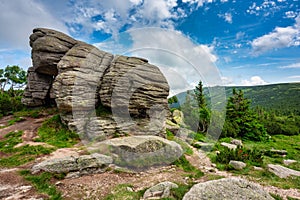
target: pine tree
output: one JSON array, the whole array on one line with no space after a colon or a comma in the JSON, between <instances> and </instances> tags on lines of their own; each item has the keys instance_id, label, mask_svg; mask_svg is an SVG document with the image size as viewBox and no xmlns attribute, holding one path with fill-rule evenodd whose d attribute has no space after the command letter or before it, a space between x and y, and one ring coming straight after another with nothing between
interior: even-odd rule
<instances>
[{"instance_id":1,"label":"pine tree","mask_svg":"<svg viewBox=\"0 0 300 200\"><path fill-rule=\"evenodd\" d=\"M222 133L223 136L228 137L240 137L244 139L254 140L255 141L259 141L267 139L267 133L263 125L259 122L258 117L255 113L250 110L251 101L244 97L243 91L239 90L238 92L233 88L233 96L229 98L227 103L226 110L227 110L226 115L226 119Z\"/></svg>"}]
</instances>

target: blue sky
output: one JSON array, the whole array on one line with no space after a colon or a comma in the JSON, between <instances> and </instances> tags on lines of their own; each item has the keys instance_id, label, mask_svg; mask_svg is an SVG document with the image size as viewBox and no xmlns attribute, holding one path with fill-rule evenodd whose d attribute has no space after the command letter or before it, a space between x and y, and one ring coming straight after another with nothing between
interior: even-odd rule
<instances>
[{"instance_id":1,"label":"blue sky","mask_svg":"<svg viewBox=\"0 0 300 200\"><path fill-rule=\"evenodd\" d=\"M193 70L183 63L184 58L189 59L184 50L189 48L196 51L192 60L200 66L205 66L205 59L211 62L208 69L200 68L204 71L199 78L210 77L209 72L216 72L225 85L255 85L286 82L300 82L300 0L257 0L253 1L237 0L103 0L72 0L68 1L54 0L50 1L42 0L0 0L0 67L3 68L7 65L18 65L26 69L31 66L30 53L28 38L34 27L45 27L57 29L72 36L101 48L108 47L109 41L114 40L114 45L109 49L114 53L120 53L116 40L124 46L130 46L130 50L144 48L143 51L135 51L131 54L148 58L151 62L164 67L163 72L173 77L173 88L177 87L175 82L181 78L186 79L193 76ZM164 56L163 50L158 54L146 49L146 47L166 49L173 52L173 56L168 55ZM197 77L186 80L187 85L195 84ZM180 62L174 55L183 58ZM148 27L155 27L158 29L148 29ZM120 38L127 38L120 42Z\"/></svg>"}]
</instances>

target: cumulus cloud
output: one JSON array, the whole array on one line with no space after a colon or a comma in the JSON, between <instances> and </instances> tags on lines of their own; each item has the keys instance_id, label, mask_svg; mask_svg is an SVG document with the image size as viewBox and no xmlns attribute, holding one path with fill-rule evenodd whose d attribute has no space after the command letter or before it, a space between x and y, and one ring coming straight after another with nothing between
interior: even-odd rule
<instances>
[{"instance_id":1,"label":"cumulus cloud","mask_svg":"<svg viewBox=\"0 0 300 200\"><path fill-rule=\"evenodd\" d=\"M285 69L294 69L292 68L296 69L294 68L300 68L300 63L293 63L293 64L282 66L278 68Z\"/></svg>"},{"instance_id":2,"label":"cumulus cloud","mask_svg":"<svg viewBox=\"0 0 300 200\"><path fill-rule=\"evenodd\" d=\"M293 26L283 27L276 27L272 32L257 38L252 41L251 44L255 54L260 54L260 53L275 49L288 47L295 46L300 46L300 14L296 19L295 18L296 22Z\"/></svg>"},{"instance_id":3,"label":"cumulus cloud","mask_svg":"<svg viewBox=\"0 0 300 200\"><path fill-rule=\"evenodd\" d=\"M251 80L243 80L241 81L242 85L247 86L262 85L268 84L267 83L267 82L263 80L260 76L253 76L249 79Z\"/></svg>"},{"instance_id":4,"label":"cumulus cloud","mask_svg":"<svg viewBox=\"0 0 300 200\"><path fill-rule=\"evenodd\" d=\"M222 85L220 76L215 64L218 58L214 53L214 47L206 45L195 45L188 37L184 36L181 32L157 28L146 28L142 29L135 29L121 34L117 37L99 44L94 44L97 46L105 50L113 49L115 45L119 47L117 48L124 51L116 53L147 58L149 62L159 66L169 82L171 89L171 93L177 93L194 88L194 83L198 83L200 79L207 85ZM132 41L132 45L128 46L128 40ZM121 48L120 44L125 44ZM127 40L123 40L125 37Z\"/></svg>"},{"instance_id":5,"label":"cumulus cloud","mask_svg":"<svg viewBox=\"0 0 300 200\"><path fill-rule=\"evenodd\" d=\"M67 32L67 27L46 9L46 7L40 2L33 0L29 0L25 1L21 0L8 1L4 0L0 0L0 24L1 28L0 35L0 49L4 48L15 49L25 49L29 50L28 38L31 33L33 28L38 27L43 27L54 28L63 32Z\"/></svg>"}]
</instances>

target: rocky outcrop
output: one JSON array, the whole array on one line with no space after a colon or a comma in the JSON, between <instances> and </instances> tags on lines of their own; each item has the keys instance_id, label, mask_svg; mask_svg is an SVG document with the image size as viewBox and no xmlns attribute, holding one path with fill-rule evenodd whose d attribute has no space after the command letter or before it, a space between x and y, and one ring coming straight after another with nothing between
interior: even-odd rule
<instances>
[{"instance_id":1,"label":"rocky outcrop","mask_svg":"<svg viewBox=\"0 0 300 200\"><path fill-rule=\"evenodd\" d=\"M28 73L28 84L25 90L22 101L25 105L33 107L45 105L55 101L60 112L63 122L67 124L71 130L78 132L84 138L92 139L99 138L105 139L113 136L111 134L122 134L126 133L136 135L146 134L157 135L164 131L165 119L168 113L167 104L167 98L169 91L169 86L164 76L156 66L152 65L146 60L141 58L122 56L115 56L107 52L102 51L93 46L74 39L58 31L42 28L36 28L30 38L30 45L32 48L32 59L33 67L29 68ZM95 109L100 106L104 107L112 113L104 117L97 117Z\"/></svg>"},{"instance_id":2,"label":"rocky outcrop","mask_svg":"<svg viewBox=\"0 0 300 200\"><path fill-rule=\"evenodd\" d=\"M192 187L189 192L184 195L183 200L205 200L209 199L220 200L246 200L250 199L269 200L274 200L269 194L268 192L264 191L260 185L256 184L240 178L224 178L226 179L215 180L197 184Z\"/></svg>"},{"instance_id":3,"label":"rocky outcrop","mask_svg":"<svg viewBox=\"0 0 300 200\"><path fill-rule=\"evenodd\" d=\"M68 174L67 176L71 177L85 175L83 174L88 174L104 172L107 168L112 162L112 158L111 157L95 153L95 154L90 155L76 156L72 156L61 158L56 158L48 160L46 160L33 166L31 170L32 174L45 171L45 172L58 173L64 173Z\"/></svg>"},{"instance_id":4,"label":"rocky outcrop","mask_svg":"<svg viewBox=\"0 0 300 200\"><path fill-rule=\"evenodd\" d=\"M300 171L298 171L285 167L284 167L280 165L268 164L268 170L276 175L281 178L286 178L290 176L296 176L300 177Z\"/></svg>"},{"instance_id":5,"label":"rocky outcrop","mask_svg":"<svg viewBox=\"0 0 300 200\"><path fill-rule=\"evenodd\" d=\"M171 193L171 189L176 188L178 188L178 185L174 183L167 181L166 182L162 182L157 184L158 185L153 186L145 191L144 196L143 194L143 199L154 199L169 198Z\"/></svg>"},{"instance_id":6,"label":"rocky outcrop","mask_svg":"<svg viewBox=\"0 0 300 200\"><path fill-rule=\"evenodd\" d=\"M179 158L183 153L181 146L175 142L167 140L163 138L156 136L129 136L131 137L116 138L93 144L87 147L90 152L100 152L113 157L114 163L119 166L133 169L139 171L154 166L162 165L171 163Z\"/></svg>"}]
</instances>

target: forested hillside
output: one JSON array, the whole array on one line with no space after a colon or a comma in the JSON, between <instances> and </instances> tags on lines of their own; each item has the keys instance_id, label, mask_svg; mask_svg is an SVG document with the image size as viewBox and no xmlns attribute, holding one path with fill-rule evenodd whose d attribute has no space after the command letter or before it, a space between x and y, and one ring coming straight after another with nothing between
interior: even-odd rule
<instances>
[{"instance_id":1,"label":"forested hillside","mask_svg":"<svg viewBox=\"0 0 300 200\"><path fill-rule=\"evenodd\" d=\"M235 88L244 92L245 97L251 100L251 104L252 108L259 106L263 108L268 111L274 110L278 113L287 114L292 113L300 115L300 83L283 83L281 84L277 84L257 86L245 86L225 87L226 94L227 98L232 95L232 89ZM177 95L178 99L181 104L185 101L186 91ZM209 92L208 88L204 88L204 93L207 97L209 103ZM173 106L178 106L178 104L174 104Z\"/></svg>"}]
</instances>

